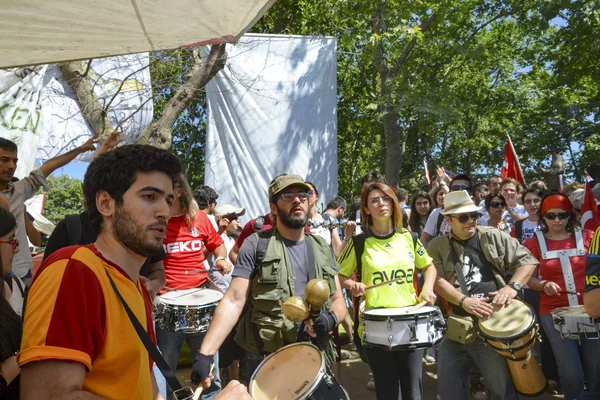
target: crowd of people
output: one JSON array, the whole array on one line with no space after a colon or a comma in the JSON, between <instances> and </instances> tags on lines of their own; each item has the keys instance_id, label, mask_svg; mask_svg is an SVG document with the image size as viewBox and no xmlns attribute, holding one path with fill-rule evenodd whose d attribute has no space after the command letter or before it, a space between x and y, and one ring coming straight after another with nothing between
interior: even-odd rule
<instances>
[{"instance_id":1,"label":"crowd of people","mask_svg":"<svg viewBox=\"0 0 600 400\"><path fill-rule=\"evenodd\" d=\"M515 303L523 300L537 317L542 342L535 356L545 375L544 391L571 399L600 398L600 327L595 321L589 335L565 336L555 327L554 310L582 306L591 319L600 318L600 233L582 228L580 218L584 193L575 185L551 192L541 180L526 186L513 179L496 176L476 184L467 174L450 175L440 168L434 182L411 195L404 189L389 186L384 176L373 171L356 183L361 195L349 200L337 196L322 202L318 187L297 174L279 174L270 182L264 215L255 216L242 227L238 219L247 214L243 204L218 204L219 195L207 185L190 188L176 155L144 144L120 146L114 134L99 147L83 181L84 211L61 220L48 239L41 267L34 268L27 243L40 243L23 203L42 187L47 188L47 176L84 152L96 150L95 138L73 151L47 161L21 180L13 179L18 159L16 144L0 137L0 262L4 279L0 287L0 394L2 399L121 398L183 399L198 395L205 399L249 399L252 382L265 360L293 343L310 343L320 350L331 379L341 380L342 343L347 339L369 366L374 379L364 381L379 399L422 399L423 359L437 364L438 399L447 400L474 398L518 399L518 391L504 356L477 335L477 321L484 321ZM440 342L422 346L391 346L374 345L367 337L366 313L375 309L383 316L402 310L416 310L425 305L439 311L445 331ZM328 288L318 306L309 301L310 316L295 322L286 312L288 298L305 298L315 279ZM193 359L191 388L182 388L175 375L185 341ZM600 204L599 167L590 166L591 185Z\"/></svg>"}]
</instances>

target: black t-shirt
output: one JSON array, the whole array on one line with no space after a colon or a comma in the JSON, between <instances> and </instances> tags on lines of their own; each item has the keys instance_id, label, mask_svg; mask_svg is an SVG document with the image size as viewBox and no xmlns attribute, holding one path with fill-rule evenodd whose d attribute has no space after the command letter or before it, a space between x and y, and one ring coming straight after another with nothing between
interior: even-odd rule
<instances>
[{"instance_id":1,"label":"black t-shirt","mask_svg":"<svg viewBox=\"0 0 600 400\"><path fill-rule=\"evenodd\" d=\"M56 251L69 245L68 231L66 219L62 219L56 226L48 240L48 241L44 254L44 259ZM85 245L95 242L97 238L97 235L89 218L86 212L79 214L79 221L81 228L81 235L78 244ZM151 257L147 258L140 270L140 275L143 276L148 277L149 273L149 268L151 264L162 261L166 256L164 249L162 249L161 252Z\"/></svg>"},{"instance_id":2,"label":"black t-shirt","mask_svg":"<svg viewBox=\"0 0 600 400\"><path fill-rule=\"evenodd\" d=\"M489 297L489 293L498 290L498 285L493 272L493 265L484 255L478 235L477 234L465 241L459 240L455 238L451 239L464 248L464 252L462 270L469 296L473 298L482 298ZM461 308L453 305L453 311L459 314L465 315L465 311ZM455 287L462 292L458 279L455 281ZM460 251L457 251L457 256L461 259Z\"/></svg>"}]
</instances>

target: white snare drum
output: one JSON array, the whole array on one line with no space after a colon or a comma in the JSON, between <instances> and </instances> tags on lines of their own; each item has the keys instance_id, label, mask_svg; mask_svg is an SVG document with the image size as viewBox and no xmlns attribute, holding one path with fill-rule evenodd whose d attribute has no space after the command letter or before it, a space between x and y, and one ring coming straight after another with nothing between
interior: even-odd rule
<instances>
[{"instance_id":1,"label":"white snare drum","mask_svg":"<svg viewBox=\"0 0 600 400\"><path fill-rule=\"evenodd\" d=\"M386 308L365 310L362 314L362 323L366 329L363 335L363 344L368 347L380 347L390 350L410 350L418 348L432 347L441 340L445 331L445 321L441 312L438 307L430 306L424 306L418 309L411 306L402 308Z\"/></svg>"},{"instance_id":2,"label":"white snare drum","mask_svg":"<svg viewBox=\"0 0 600 400\"><path fill-rule=\"evenodd\" d=\"M284 347L264 359L253 374L248 386L249 393L252 398L258 400L349 400L349 395L326 366L324 358L318 348L312 344L299 342Z\"/></svg>"},{"instance_id":3,"label":"white snare drum","mask_svg":"<svg viewBox=\"0 0 600 400\"><path fill-rule=\"evenodd\" d=\"M562 338L579 340L580 338L595 339L600 338L600 320L595 320L585 313L584 308L581 304L577 306L561 307L552 310L551 312L555 329L559 331Z\"/></svg>"},{"instance_id":4,"label":"white snare drum","mask_svg":"<svg viewBox=\"0 0 600 400\"><path fill-rule=\"evenodd\" d=\"M194 288L183 290L175 290L159 296L158 312L156 323L161 329L174 332L182 331L188 333L207 332L215 308L223 296L222 292L216 290L203 288Z\"/></svg>"}]
</instances>

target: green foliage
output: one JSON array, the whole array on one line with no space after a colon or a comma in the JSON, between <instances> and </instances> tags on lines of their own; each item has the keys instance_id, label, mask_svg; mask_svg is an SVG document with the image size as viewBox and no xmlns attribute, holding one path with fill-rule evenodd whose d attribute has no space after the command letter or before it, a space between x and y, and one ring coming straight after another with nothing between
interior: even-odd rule
<instances>
[{"instance_id":1,"label":"green foliage","mask_svg":"<svg viewBox=\"0 0 600 400\"><path fill-rule=\"evenodd\" d=\"M80 180L64 175L57 177L51 175L48 180L50 190L47 192L44 210L44 216L49 220L55 224L61 221L66 215L79 213L83 212L83 196L82 183Z\"/></svg>"}]
</instances>

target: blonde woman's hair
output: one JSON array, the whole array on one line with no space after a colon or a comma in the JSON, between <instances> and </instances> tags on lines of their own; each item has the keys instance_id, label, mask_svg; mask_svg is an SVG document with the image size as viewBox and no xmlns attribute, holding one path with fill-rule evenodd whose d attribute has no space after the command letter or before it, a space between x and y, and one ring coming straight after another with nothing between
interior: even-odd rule
<instances>
[{"instance_id":1,"label":"blonde woman's hair","mask_svg":"<svg viewBox=\"0 0 600 400\"><path fill-rule=\"evenodd\" d=\"M199 209L197 202L194 200L192 191L186 179L184 174L181 174L177 182L174 182L174 185L181 187L183 193L179 201L184 214L187 225L191 227Z\"/></svg>"}]
</instances>

